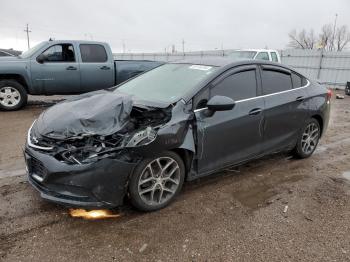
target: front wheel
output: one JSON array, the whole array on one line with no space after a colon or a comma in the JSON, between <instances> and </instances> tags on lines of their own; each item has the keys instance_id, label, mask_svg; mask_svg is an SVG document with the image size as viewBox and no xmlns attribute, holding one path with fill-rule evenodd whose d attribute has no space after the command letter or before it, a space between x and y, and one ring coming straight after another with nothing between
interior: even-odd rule
<instances>
[{"instance_id":1,"label":"front wheel","mask_svg":"<svg viewBox=\"0 0 350 262\"><path fill-rule=\"evenodd\" d=\"M129 181L129 192L132 205L142 211L153 211L158 210L168 205L177 195L180 191L184 182L185 172L184 164L181 158L175 153L170 151L166 151L152 158L143 160L135 169Z\"/></svg>"},{"instance_id":2,"label":"front wheel","mask_svg":"<svg viewBox=\"0 0 350 262\"><path fill-rule=\"evenodd\" d=\"M318 144L320 138L321 132L320 126L317 120L313 118L306 122L300 133L294 152L295 156L299 158L306 158L311 156L315 150Z\"/></svg>"},{"instance_id":3,"label":"front wheel","mask_svg":"<svg viewBox=\"0 0 350 262\"><path fill-rule=\"evenodd\" d=\"M7 111L10 111L17 110L24 106L27 102L27 93L24 87L18 82L14 80L1 80L0 83L0 109Z\"/></svg>"}]
</instances>

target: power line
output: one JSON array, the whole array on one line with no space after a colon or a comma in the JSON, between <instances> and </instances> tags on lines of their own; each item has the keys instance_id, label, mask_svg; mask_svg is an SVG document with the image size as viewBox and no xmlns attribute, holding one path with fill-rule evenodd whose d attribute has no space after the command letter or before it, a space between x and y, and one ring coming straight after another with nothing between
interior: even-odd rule
<instances>
[{"instance_id":1,"label":"power line","mask_svg":"<svg viewBox=\"0 0 350 262\"><path fill-rule=\"evenodd\" d=\"M30 25L26 24L26 27L24 31L26 32L27 36L27 41L28 49L30 49L30 45L29 34L31 31L29 30L29 26Z\"/></svg>"}]
</instances>

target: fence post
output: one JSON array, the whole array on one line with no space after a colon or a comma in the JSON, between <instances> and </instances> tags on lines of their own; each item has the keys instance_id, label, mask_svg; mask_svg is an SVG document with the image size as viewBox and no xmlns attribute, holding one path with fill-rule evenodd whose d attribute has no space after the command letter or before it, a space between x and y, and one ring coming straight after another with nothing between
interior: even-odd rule
<instances>
[{"instance_id":1,"label":"fence post","mask_svg":"<svg viewBox=\"0 0 350 262\"><path fill-rule=\"evenodd\" d=\"M324 48L321 49L321 50L319 63L317 76L317 80L319 80L321 72L323 59L324 53L323 55L324 51Z\"/></svg>"}]
</instances>

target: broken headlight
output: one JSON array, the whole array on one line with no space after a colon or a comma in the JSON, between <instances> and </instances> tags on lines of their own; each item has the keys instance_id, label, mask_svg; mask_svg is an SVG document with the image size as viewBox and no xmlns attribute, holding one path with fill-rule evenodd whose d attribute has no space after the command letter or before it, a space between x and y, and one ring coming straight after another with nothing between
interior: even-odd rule
<instances>
[{"instance_id":1,"label":"broken headlight","mask_svg":"<svg viewBox=\"0 0 350 262\"><path fill-rule=\"evenodd\" d=\"M137 146L146 145L154 141L157 135L156 130L155 130L150 126L145 129L137 132L133 135L126 145L126 147L133 147Z\"/></svg>"}]
</instances>

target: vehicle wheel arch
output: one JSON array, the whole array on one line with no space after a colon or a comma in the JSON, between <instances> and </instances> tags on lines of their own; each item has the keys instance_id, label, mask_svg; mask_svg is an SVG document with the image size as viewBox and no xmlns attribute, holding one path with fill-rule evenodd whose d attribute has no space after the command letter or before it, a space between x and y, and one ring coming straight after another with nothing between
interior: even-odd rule
<instances>
[{"instance_id":1,"label":"vehicle wheel arch","mask_svg":"<svg viewBox=\"0 0 350 262\"><path fill-rule=\"evenodd\" d=\"M324 135L323 134L323 127L324 125L322 116L318 115L320 114L317 114L313 115L310 117L316 119L320 127L320 133L321 131L320 136Z\"/></svg>"},{"instance_id":2,"label":"vehicle wheel arch","mask_svg":"<svg viewBox=\"0 0 350 262\"><path fill-rule=\"evenodd\" d=\"M18 74L0 74L0 81L4 81L8 80L11 81L16 81L22 85L24 85L23 86L28 94L30 93L29 90L28 84L24 77L22 75Z\"/></svg>"},{"instance_id":3,"label":"vehicle wheel arch","mask_svg":"<svg viewBox=\"0 0 350 262\"><path fill-rule=\"evenodd\" d=\"M185 172L186 170L185 179L186 179L190 170L192 166L193 156L194 158L194 152L188 149L182 148L175 148L171 150L169 150L176 153L182 159L185 166Z\"/></svg>"}]
</instances>

